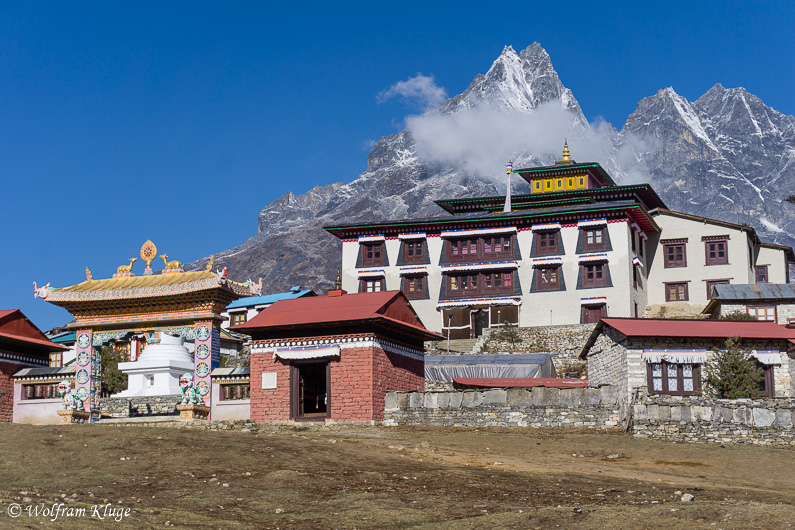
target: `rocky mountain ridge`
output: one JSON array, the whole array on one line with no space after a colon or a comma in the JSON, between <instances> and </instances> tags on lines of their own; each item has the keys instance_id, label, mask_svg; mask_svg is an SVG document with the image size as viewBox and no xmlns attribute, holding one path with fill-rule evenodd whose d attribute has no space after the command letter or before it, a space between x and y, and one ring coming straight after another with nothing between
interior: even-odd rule
<instances>
[{"instance_id":1,"label":"rocky mountain ridge","mask_svg":"<svg viewBox=\"0 0 795 530\"><path fill-rule=\"evenodd\" d=\"M499 115L531 120L552 108L556 112L564 111L567 135L594 146L590 156L609 170L619 183L628 182L633 174L652 184L670 208L756 227L764 241L795 245L795 205L785 201L795 182L795 117L781 114L741 88L727 89L717 84L692 104L669 87L641 101L620 130L602 128L598 133L589 125L573 93L562 84L546 51L536 42L518 54L507 46L485 74L479 74L464 92L444 102L434 113L437 117L453 116L479 109L491 109ZM330 288L341 258L340 242L323 231L321 226L377 220L435 216L444 213L433 203L433 199L504 194L504 185L452 164L423 155L409 128L378 140L368 155L368 168L352 182L318 186L299 196L290 192L264 207L258 215L258 233L238 247L213 255L217 266L227 266L235 278L264 278L264 292L279 292L297 284L321 291ZM549 149L527 150L514 153L514 168L552 164L559 154ZM202 267L209 257L185 266L190 270Z\"/></svg>"}]
</instances>

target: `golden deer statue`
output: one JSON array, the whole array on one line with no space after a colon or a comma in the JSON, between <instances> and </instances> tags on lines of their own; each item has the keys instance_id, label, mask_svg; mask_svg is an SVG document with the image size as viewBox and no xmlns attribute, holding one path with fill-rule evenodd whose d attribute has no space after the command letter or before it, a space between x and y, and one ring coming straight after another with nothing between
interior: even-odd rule
<instances>
[{"instance_id":1,"label":"golden deer statue","mask_svg":"<svg viewBox=\"0 0 795 530\"><path fill-rule=\"evenodd\" d=\"M132 268L133 264L137 259L138 258L131 258L129 259L130 263L127 265L122 265L117 267L117 274L125 273L129 273L132 272Z\"/></svg>"},{"instance_id":2,"label":"golden deer statue","mask_svg":"<svg viewBox=\"0 0 795 530\"><path fill-rule=\"evenodd\" d=\"M167 270L174 270L182 268L182 264L178 260L167 261L168 255L164 254L159 256L164 260L164 268Z\"/></svg>"}]
</instances>

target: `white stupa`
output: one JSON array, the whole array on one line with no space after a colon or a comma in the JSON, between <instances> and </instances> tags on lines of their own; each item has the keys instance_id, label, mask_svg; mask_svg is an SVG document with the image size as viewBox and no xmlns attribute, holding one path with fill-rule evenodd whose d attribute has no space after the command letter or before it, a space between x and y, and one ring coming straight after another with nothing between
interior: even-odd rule
<instances>
[{"instance_id":1,"label":"white stupa","mask_svg":"<svg viewBox=\"0 0 795 530\"><path fill-rule=\"evenodd\" d=\"M128 389L111 397L151 396L160 395L181 394L179 379L181 375L194 370L194 361L184 344L184 338L171 336L161 331L160 336L160 342L147 345L137 361L131 362L119 363L118 368L128 375Z\"/></svg>"}]
</instances>

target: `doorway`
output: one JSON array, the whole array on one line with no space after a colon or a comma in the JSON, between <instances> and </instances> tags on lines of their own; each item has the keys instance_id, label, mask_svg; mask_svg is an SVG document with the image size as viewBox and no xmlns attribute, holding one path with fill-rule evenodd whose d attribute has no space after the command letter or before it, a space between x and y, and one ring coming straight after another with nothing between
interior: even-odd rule
<instances>
[{"instance_id":1,"label":"doorway","mask_svg":"<svg viewBox=\"0 0 795 530\"><path fill-rule=\"evenodd\" d=\"M477 309L479 310L473 311L472 315L474 326L474 338L478 338L482 336L484 330L489 328L489 313L488 309Z\"/></svg>"},{"instance_id":2,"label":"doorway","mask_svg":"<svg viewBox=\"0 0 795 530\"><path fill-rule=\"evenodd\" d=\"M292 420L311 421L322 421L330 417L331 406L330 401L330 361L312 361L294 361L290 367L290 416Z\"/></svg>"}]
</instances>

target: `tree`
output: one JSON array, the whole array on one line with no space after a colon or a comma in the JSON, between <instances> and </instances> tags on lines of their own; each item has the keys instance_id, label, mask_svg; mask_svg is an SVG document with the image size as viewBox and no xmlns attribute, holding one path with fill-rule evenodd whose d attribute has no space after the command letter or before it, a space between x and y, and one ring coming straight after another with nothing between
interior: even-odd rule
<instances>
[{"instance_id":1,"label":"tree","mask_svg":"<svg viewBox=\"0 0 795 530\"><path fill-rule=\"evenodd\" d=\"M748 353L741 348L741 340L736 337L726 341L724 350L714 349L715 354L713 360L706 364L706 379L705 379L707 394L711 396L728 399L751 398L759 396L763 374L756 364L750 357Z\"/></svg>"},{"instance_id":2,"label":"tree","mask_svg":"<svg viewBox=\"0 0 795 530\"><path fill-rule=\"evenodd\" d=\"M785 200L790 203L795 204L795 195L789 195Z\"/></svg>"},{"instance_id":3,"label":"tree","mask_svg":"<svg viewBox=\"0 0 795 530\"><path fill-rule=\"evenodd\" d=\"M106 397L127 389L128 381L128 376L119 370L118 363L122 360L119 352L111 345L102 346L100 353L101 365L101 396Z\"/></svg>"}]
</instances>

